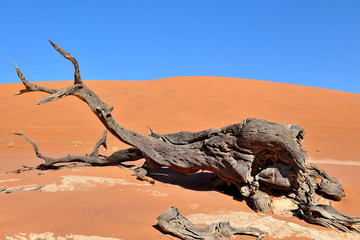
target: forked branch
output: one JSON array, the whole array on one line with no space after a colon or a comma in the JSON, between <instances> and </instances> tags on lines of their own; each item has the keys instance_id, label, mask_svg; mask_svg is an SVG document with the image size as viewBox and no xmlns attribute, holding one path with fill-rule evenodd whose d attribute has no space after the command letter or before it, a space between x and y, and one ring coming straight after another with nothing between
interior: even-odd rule
<instances>
[{"instance_id":1,"label":"forked branch","mask_svg":"<svg viewBox=\"0 0 360 240\"><path fill-rule=\"evenodd\" d=\"M24 93L36 91L45 92L51 94L52 94L58 91L58 89L55 89L43 87L32 83L28 81L17 66L16 62L14 63L17 74L20 79L25 87L25 89L23 89L13 95L20 95Z\"/></svg>"},{"instance_id":2,"label":"forked branch","mask_svg":"<svg viewBox=\"0 0 360 240\"><path fill-rule=\"evenodd\" d=\"M25 77L18 67L15 64L16 71L23 84L26 88L17 93L17 95L28 92L36 91L40 91L52 94L39 100L37 104L41 104L50 102L71 95L77 97L88 104L88 105L92 111L99 119L110 132L116 137L125 143L134 146L141 141L143 142L147 140L147 137L137 133L130 130L125 129L113 118L111 113L114 108L110 106L105 103L92 91L81 81L80 73L78 64L74 57L73 57L55 44L50 41L51 44L60 54L73 63L75 70L74 79L74 84L64 89L53 89L39 86L31 83L27 81Z\"/></svg>"},{"instance_id":3,"label":"forked branch","mask_svg":"<svg viewBox=\"0 0 360 240\"><path fill-rule=\"evenodd\" d=\"M77 155L68 155L64 157L57 158L53 158L46 156L39 151L37 144L30 139L22 132L12 134L20 136L25 140L31 144L36 154L36 156L44 160L44 163L39 165L37 168L43 170L51 168L57 168L56 164L63 163L70 163L77 162L86 163L93 166L105 166L118 165L125 161L132 161L140 159L143 157L138 151L134 151L132 148L118 151L109 156L109 157L99 154L99 150L100 146L107 148L106 144L107 130L105 130L101 138L95 145L90 155L83 155L85 156Z\"/></svg>"}]
</instances>

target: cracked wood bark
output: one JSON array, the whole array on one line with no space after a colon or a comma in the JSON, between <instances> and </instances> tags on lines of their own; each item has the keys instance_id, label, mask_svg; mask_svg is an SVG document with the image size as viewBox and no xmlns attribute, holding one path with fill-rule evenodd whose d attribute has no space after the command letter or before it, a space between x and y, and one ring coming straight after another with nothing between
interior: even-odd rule
<instances>
[{"instance_id":1,"label":"cracked wood bark","mask_svg":"<svg viewBox=\"0 0 360 240\"><path fill-rule=\"evenodd\" d=\"M25 140L31 144L35 152L36 156L44 160L45 162L36 167L36 169L40 170L53 169L57 169L82 166L102 166L119 165L124 160L128 161L130 159L139 159L143 157L136 148L131 148L118 151L109 156L109 157L99 154L99 147L102 146L105 148L107 148L106 144L107 130L105 130L101 139L95 144L93 152L89 155L82 156L78 155L68 155L65 157L53 158L46 156L40 152L37 145L22 132L18 133L12 133L12 134L20 136ZM135 170L133 175L140 180L150 182L148 183L155 184L154 180L146 176L142 173ZM30 171L35 169L31 167L22 166L24 167L13 171L7 172L4 174L10 173L14 173L18 174L24 171ZM89 165L62 165L60 166L54 165L60 163L74 163L79 162L84 163Z\"/></svg>"},{"instance_id":2,"label":"cracked wood bark","mask_svg":"<svg viewBox=\"0 0 360 240\"><path fill-rule=\"evenodd\" d=\"M330 197L339 201L344 195L340 181L330 178L317 168L306 166L306 154L301 145L305 132L299 125L274 123L261 119L246 119L242 122L216 129L210 129L198 132L183 132L161 135L151 131L150 135L146 136L122 127L114 118L112 114L114 108L106 104L91 90L81 80L79 67L77 61L68 53L50 41L51 45L62 55L73 63L75 70L73 85L63 89L54 89L44 87L29 83L16 65L16 71L25 88L19 91L16 95L39 91L51 94L39 100L37 104L44 104L71 95L76 97L85 102L106 128L110 132L121 141L134 147L126 150L119 151L108 157L100 157L89 160L89 155L86 160L81 157L60 159L62 162L71 161L82 161L97 164L112 165L123 161L134 160L144 157L146 161L144 167L149 170L164 167L168 167L182 173L189 174L195 173L200 170L207 170L213 172L228 184L235 184L242 195L253 202L255 209L270 210L266 206L272 204L263 197L250 197L260 192L271 194L294 196L295 200L303 204L312 204L315 191L322 192L325 197ZM45 160L45 166L51 166L60 161ZM321 178L321 184L316 184L315 178Z\"/></svg>"},{"instance_id":3,"label":"cracked wood bark","mask_svg":"<svg viewBox=\"0 0 360 240\"><path fill-rule=\"evenodd\" d=\"M300 209L301 217L306 221L310 223L321 225L325 227L336 229L346 232L354 231L355 232L360 233L360 229L355 226L360 224L360 217L352 216L340 213L332 207L327 205L317 204L319 205L311 204L300 204Z\"/></svg>"},{"instance_id":4,"label":"cracked wood bark","mask_svg":"<svg viewBox=\"0 0 360 240\"><path fill-rule=\"evenodd\" d=\"M258 239L261 239L267 233L257 228L250 227L242 228L237 228L233 227L227 222L221 222L215 223L205 226L197 226L195 225L180 213L176 207L171 207L159 216L157 220L159 226L164 232L171 233L183 239L188 240L205 239L209 240L226 239L231 237L236 234L243 235L249 235L254 236Z\"/></svg>"},{"instance_id":5,"label":"cracked wood bark","mask_svg":"<svg viewBox=\"0 0 360 240\"><path fill-rule=\"evenodd\" d=\"M122 127L113 117L111 113L114 108L107 105L81 81L75 79L74 85L64 89L50 89L29 83L16 65L16 71L26 88L17 94L34 91L42 91L52 94L39 100L38 104L42 104L62 98L69 95L75 96L87 103L92 111L112 134L120 140L139 149L145 157L147 168L152 169L165 166L184 173L194 173L201 169L214 172L227 182L233 184L239 184L252 181L251 172L251 165L255 159L254 155L258 154L265 149L277 155L280 161L292 165L297 170L305 170L305 157L300 145L293 143L301 141L303 129L296 125L270 123L260 119L248 119L243 122L222 128L195 133L184 132L157 137L151 136L145 136ZM55 49L69 60L69 54L51 42ZM78 66L74 65L78 73Z\"/></svg>"},{"instance_id":6,"label":"cracked wood bark","mask_svg":"<svg viewBox=\"0 0 360 240\"><path fill-rule=\"evenodd\" d=\"M345 196L345 192L341 186L341 182L337 179L328 175L325 171L321 169L317 166L313 164L311 164L308 168L313 171L312 172L312 176L315 180L315 178L319 178L320 180L321 181L316 184L316 190L318 194L323 196L326 198L338 201L344 196Z\"/></svg>"}]
</instances>

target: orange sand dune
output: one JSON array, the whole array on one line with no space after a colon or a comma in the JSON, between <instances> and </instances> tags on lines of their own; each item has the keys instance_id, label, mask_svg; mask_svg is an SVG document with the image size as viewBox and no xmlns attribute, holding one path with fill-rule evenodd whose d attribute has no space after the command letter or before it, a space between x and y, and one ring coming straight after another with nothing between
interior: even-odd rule
<instances>
[{"instance_id":1,"label":"orange sand dune","mask_svg":"<svg viewBox=\"0 0 360 240\"><path fill-rule=\"evenodd\" d=\"M333 204L341 211L354 215L360 215L358 203L360 189L357 183L360 179L360 160L357 153L360 148L360 95L331 90L254 80L216 77L176 77L141 82L127 81L86 81L87 85L92 89L107 103L115 107L114 116L125 127L145 134L149 134L148 125L158 133L184 131L197 131L209 128L219 128L253 116L275 122L300 124L306 131L304 146L312 160L336 177L342 179L347 195L341 202ZM83 236L95 236L99 239L167 239L153 226L156 222L156 217L172 205L177 206L184 214L200 221L199 213L215 216L221 212L231 216L240 212L252 213L243 202L239 202L226 195L211 190L208 185L209 173L201 173L187 177L172 173L160 177L154 186L149 186L133 178L130 172L116 167L84 168L68 169L37 176L38 171L1 175L0 187L35 186L47 185L44 191L24 191L0 195L0 238L19 239L22 235L29 239L34 236L45 239L50 236L66 236L70 239L87 239ZM47 156L60 156L69 154L84 154L89 151L100 137L104 128L84 103L73 97L38 106L34 103L47 94L33 93L17 96L11 96L23 87L19 84L0 84L0 107L0 172L15 170L23 165L35 166L42 162L34 154L30 145L17 136L7 134L22 130L39 145L40 150ZM324 228L307 224L297 219L269 214L260 216L270 216L275 219L305 226L322 232ZM108 144L109 150L102 153L107 154L126 146L109 135ZM64 88L72 82L47 82L40 85L56 88ZM282 239L312 239L308 236L293 233ZM352 235L341 235L341 239L352 239ZM272 235L264 239L277 239L279 235ZM325 230L337 236L337 232Z\"/></svg>"}]
</instances>

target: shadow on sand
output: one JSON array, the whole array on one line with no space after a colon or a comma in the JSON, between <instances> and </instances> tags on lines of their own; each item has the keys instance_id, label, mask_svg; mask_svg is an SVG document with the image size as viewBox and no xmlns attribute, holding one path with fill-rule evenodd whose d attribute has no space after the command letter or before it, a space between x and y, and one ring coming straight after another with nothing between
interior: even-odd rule
<instances>
[{"instance_id":1,"label":"shadow on sand","mask_svg":"<svg viewBox=\"0 0 360 240\"><path fill-rule=\"evenodd\" d=\"M190 175L183 174L175 171L169 168L162 168L153 170L148 173L148 176L158 181L169 184L176 185L180 186L187 189L199 191L213 191L215 190L211 182L214 177L216 177L215 173L205 172L200 172Z\"/></svg>"},{"instance_id":2,"label":"shadow on sand","mask_svg":"<svg viewBox=\"0 0 360 240\"><path fill-rule=\"evenodd\" d=\"M190 175L183 174L175 171L169 168L161 168L159 169L153 170L148 173L148 176L158 181L169 184L176 185L180 186L187 189L199 191L217 191L230 196L234 197L235 200L241 201L244 199L240 195L238 189L233 185L228 186L227 184L223 185L220 185L216 183L218 179L217 175L213 173L209 172L203 172L201 171L197 173Z\"/></svg>"}]
</instances>

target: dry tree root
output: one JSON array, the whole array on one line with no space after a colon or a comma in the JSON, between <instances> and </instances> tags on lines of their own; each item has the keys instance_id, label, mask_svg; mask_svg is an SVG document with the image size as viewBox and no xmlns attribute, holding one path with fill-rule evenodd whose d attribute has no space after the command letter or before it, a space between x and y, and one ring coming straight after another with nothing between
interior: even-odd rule
<instances>
[{"instance_id":1,"label":"dry tree root","mask_svg":"<svg viewBox=\"0 0 360 240\"><path fill-rule=\"evenodd\" d=\"M195 225L185 217L181 215L176 207L172 207L163 213L157 218L158 225L163 231L167 233L171 233L176 236L182 239L186 240L209 239L207 240L227 239L231 237L236 234L243 235L250 235L256 237L256 239L260 239L267 233L257 228L250 227L244 228L236 228L231 226L229 222L220 222L211 224L207 226L197 226Z\"/></svg>"},{"instance_id":2,"label":"dry tree root","mask_svg":"<svg viewBox=\"0 0 360 240\"><path fill-rule=\"evenodd\" d=\"M16 65L16 71L25 88L19 91L16 95L32 92L43 92L51 94L39 100L37 104L44 104L68 96L74 96L85 102L106 128L112 134L118 139L133 147L116 152L108 157L99 155L98 150L100 145L106 146L106 132L96 145L93 152L87 156L70 156L55 159L47 157L39 153L33 143L36 155L46 161L41 166L47 169L58 163L79 162L92 165L116 165L125 161L134 161L142 158L146 160L143 168L146 172L140 174L139 179L144 178L147 171L163 167L167 167L185 174L192 174L202 170L210 171L214 173L227 184L236 186L239 192L250 204L255 209L261 211L269 211L271 207L271 196L290 196L299 204L305 206L314 206L314 194L318 193L325 197L339 201L345 195L340 181L328 175L318 167L306 165L307 155L301 144L305 134L304 129L296 124L283 124L270 122L262 119L250 118L235 124L216 129L209 129L197 132L182 132L160 135L151 130L151 134L146 136L125 128L116 121L112 114L114 107L107 105L90 89L81 80L79 66L75 58L55 44L50 41L51 45L64 57L73 63L75 69L74 78L74 84L64 89L55 89L43 87L29 82ZM318 205L325 213L328 209ZM23 134L19 133L23 138L31 143Z\"/></svg>"},{"instance_id":3,"label":"dry tree root","mask_svg":"<svg viewBox=\"0 0 360 240\"><path fill-rule=\"evenodd\" d=\"M331 206L319 204L315 205L312 204L300 205L301 217L306 221L310 223L321 225L325 227L336 229L346 232L354 231L355 232L360 233L360 229L356 228L355 226L360 224L360 217L352 216L340 213Z\"/></svg>"}]
</instances>

